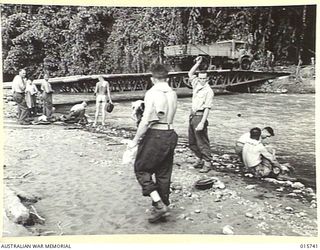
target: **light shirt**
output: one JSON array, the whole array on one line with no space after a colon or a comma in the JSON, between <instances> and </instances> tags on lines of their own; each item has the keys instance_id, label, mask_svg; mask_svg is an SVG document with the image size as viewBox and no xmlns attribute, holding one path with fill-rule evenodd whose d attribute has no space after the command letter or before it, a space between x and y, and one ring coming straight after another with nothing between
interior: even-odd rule
<instances>
[{"instance_id":1,"label":"light shirt","mask_svg":"<svg viewBox=\"0 0 320 250\"><path fill-rule=\"evenodd\" d=\"M209 84L207 82L203 85L201 84L199 79L195 75L190 78L192 87L193 88L192 105L192 110L193 112L205 110L203 109L207 108L211 109L213 102L214 93Z\"/></svg>"},{"instance_id":2,"label":"light shirt","mask_svg":"<svg viewBox=\"0 0 320 250\"><path fill-rule=\"evenodd\" d=\"M251 139L250 136L250 132L246 132L248 133L245 133L236 141L241 143L244 144Z\"/></svg>"},{"instance_id":3,"label":"light shirt","mask_svg":"<svg viewBox=\"0 0 320 250\"><path fill-rule=\"evenodd\" d=\"M24 81L20 75L16 75L13 80L12 83L12 92L15 93L15 92L20 93L24 93L25 91L26 86L25 85Z\"/></svg>"},{"instance_id":4,"label":"light shirt","mask_svg":"<svg viewBox=\"0 0 320 250\"><path fill-rule=\"evenodd\" d=\"M246 167L254 167L258 165L262 162L262 156L271 161L272 162L276 161L273 155L268 152L268 151L263 144L259 141L250 138L244 145L243 147L242 154L243 161Z\"/></svg>"},{"instance_id":5,"label":"light shirt","mask_svg":"<svg viewBox=\"0 0 320 250\"><path fill-rule=\"evenodd\" d=\"M168 84L167 82L159 82L147 91L144 99L145 107L144 114L142 118L142 122L146 124L153 122L160 122L172 124L172 120L174 116L176 109L176 105L177 95ZM169 110L168 100L173 101L172 107L174 107L173 110Z\"/></svg>"},{"instance_id":6,"label":"light shirt","mask_svg":"<svg viewBox=\"0 0 320 250\"><path fill-rule=\"evenodd\" d=\"M36 94L37 92L38 94L38 90L35 84L31 83L33 84L27 84L25 91L26 93L28 92L32 95Z\"/></svg>"},{"instance_id":7,"label":"light shirt","mask_svg":"<svg viewBox=\"0 0 320 250\"><path fill-rule=\"evenodd\" d=\"M71 112L75 112L83 110L85 110L85 108L82 103L81 104L77 104L73 106L70 110Z\"/></svg>"}]
</instances>

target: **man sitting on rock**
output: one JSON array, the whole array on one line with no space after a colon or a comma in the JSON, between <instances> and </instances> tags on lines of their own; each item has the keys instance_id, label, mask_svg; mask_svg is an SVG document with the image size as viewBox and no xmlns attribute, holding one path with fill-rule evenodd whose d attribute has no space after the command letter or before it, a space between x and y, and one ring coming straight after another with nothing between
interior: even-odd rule
<instances>
[{"instance_id":1,"label":"man sitting on rock","mask_svg":"<svg viewBox=\"0 0 320 250\"><path fill-rule=\"evenodd\" d=\"M242 158L246 169L257 177L275 177L281 173L282 167L276 159L274 155L269 152L263 144L260 139L261 135L261 128L252 128L250 131L250 138L246 142L243 147L242 154Z\"/></svg>"},{"instance_id":2,"label":"man sitting on rock","mask_svg":"<svg viewBox=\"0 0 320 250\"><path fill-rule=\"evenodd\" d=\"M87 103L85 102L80 103L82 104L77 104L73 106L70 110L69 114L61 119L62 120L69 123L83 123L81 122L87 123L87 120L85 114L85 110L87 106Z\"/></svg>"}]
</instances>

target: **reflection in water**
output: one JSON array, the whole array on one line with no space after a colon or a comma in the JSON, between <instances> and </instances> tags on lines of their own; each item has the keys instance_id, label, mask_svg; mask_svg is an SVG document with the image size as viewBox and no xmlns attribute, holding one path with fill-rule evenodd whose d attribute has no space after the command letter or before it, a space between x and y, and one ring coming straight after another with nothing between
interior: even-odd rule
<instances>
[{"instance_id":1,"label":"reflection in water","mask_svg":"<svg viewBox=\"0 0 320 250\"><path fill-rule=\"evenodd\" d=\"M221 151L233 153L233 146L236 139L251 128L256 126L262 128L266 126L271 126L275 131L275 137L272 138L272 142L277 150L277 154L281 163L290 162L296 169L296 176L302 179L310 185L315 187L315 95L309 94L285 95L263 94L236 94L234 95L219 95L214 98L214 105L209 117L209 134L213 151ZM131 112L131 102L124 102L116 104L113 114L107 114L107 123L114 126L135 127L135 122L130 118ZM179 99L178 109L175 121L175 128L180 137L187 137L188 119L191 103L191 98ZM89 116L94 117L94 105L89 107Z\"/></svg>"}]
</instances>

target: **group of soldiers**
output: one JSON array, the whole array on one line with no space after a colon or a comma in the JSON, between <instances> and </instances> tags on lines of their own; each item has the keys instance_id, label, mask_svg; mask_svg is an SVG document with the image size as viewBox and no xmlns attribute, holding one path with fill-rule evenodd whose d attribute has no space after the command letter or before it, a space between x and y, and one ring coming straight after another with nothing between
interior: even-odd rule
<instances>
[{"instance_id":1,"label":"group of soldiers","mask_svg":"<svg viewBox=\"0 0 320 250\"><path fill-rule=\"evenodd\" d=\"M146 92L144 100L144 109L143 114L140 108L134 107L134 112L139 111L138 128L135 137L128 144L128 150L138 150L134 162L134 171L137 179L142 188L142 195L151 197L152 205L151 214L148 219L150 223L162 221L169 215L169 202L170 185L174 155L174 150L177 144L178 137L174 129L173 122L177 107L177 95L169 85L168 71L165 66L161 64L153 65L151 70L153 87ZM202 56L196 58L195 63L188 73L189 78L193 91L191 112L189 118L188 139L189 147L196 156L196 163L193 167L199 169L199 173L206 173L212 170L212 158L208 133L208 116L213 103L214 92L210 87L207 74L202 72L195 74L202 61ZM252 173L256 177L275 177L283 172L283 168L276 159L274 152L270 153L265 144L268 137L274 136L274 130L270 127L266 127L262 129L254 127L237 141L236 150L239 156L239 160L243 163L243 171Z\"/></svg>"},{"instance_id":2,"label":"group of soldiers","mask_svg":"<svg viewBox=\"0 0 320 250\"><path fill-rule=\"evenodd\" d=\"M26 74L26 70L21 69L18 75L15 76L12 83L12 93L14 101L17 103L17 115L19 124L24 125L29 125L33 119L31 116L35 116L37 113L37 96L39 92L37 88L33 82L32 78L27 79ZM41 86L41 99L43 103L43 108L42 112L45 117L51 118L53 112L53 108L52 95L53 91L50 83L48 74L45 74Z\"/></svg>"}]
</instances>

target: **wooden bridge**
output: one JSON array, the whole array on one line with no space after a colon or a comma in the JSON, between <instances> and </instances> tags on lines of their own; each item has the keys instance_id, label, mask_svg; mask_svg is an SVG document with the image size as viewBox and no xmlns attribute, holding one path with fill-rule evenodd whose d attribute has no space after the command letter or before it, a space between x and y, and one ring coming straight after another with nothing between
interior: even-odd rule
<instances>
[{"instance_id":1,"label":"wooden bridge","mask_svg":"<svg viewBox=\"0 0 320 250\"><path fill-rule=\"evenodd\" d=\"M289 75L287 72L267 72L257 71L235 70L208 70L207 72L209 79L209 83L212 88L216 90L221 90L236 91L240 88L246 87L282 76ZM94 92L95 85L100 75L76 75L78 76L57 77L48 79L52 86L52 87L56 93L89 93ZM116 92L145 90L151 87L151 73L134 73L130 74L103 74L101 75L105 80L110 81L111 91ZM170 85L174 88L191 87L188 76L188 71L181 71L179 72L169 72ZM11 88L11 82L2 83L4 88ZM34 81L35 84L39 86L43 80L39 79Z\"/></svg>"}]
</instances>

